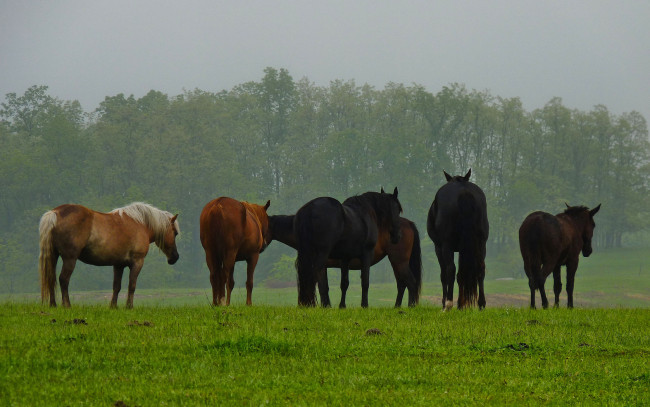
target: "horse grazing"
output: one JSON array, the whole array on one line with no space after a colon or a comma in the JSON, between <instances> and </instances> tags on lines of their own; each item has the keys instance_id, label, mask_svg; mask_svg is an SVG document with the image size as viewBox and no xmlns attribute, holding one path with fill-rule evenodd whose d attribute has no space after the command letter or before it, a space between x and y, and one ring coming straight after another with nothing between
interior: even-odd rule
<instances>
[{"instance_id":1,"label":"horse grazing","mask_svg":"<svg viewBox=\"0 0 650 407\"><path fill-rule=\"evenodd\" d=\"M379 229L388 231L391 243L397 244L401 237L401 229L399 225L400 214L402 210L398 197L398 192L396 187L393 194L372 192L349 198L342 203L332 197L323 197L312 200L299 209L295 216L293 224L297 243L298 301L299 305L308 306L316 306L315 289L316 282L322 278L322 271L326 269L328 259L340 261L342 276L347 276L351 261L358 258L361 271L362 289L361 307L368 307L369 269L374 257L374 251L379 235ZM342 292L347 290L347 279L341 283Z\"/></svg>"},{"instance_id":2,"label":"horse grazing","mask_svg":"<svg viewBox=\"0 0 650 407\"><path fill-rule=\"evenodd\" d=\"M401 307L404 292L408 287L408 306L414 306L418 304L421 287L422 264L419 232L414 223L405 218L400 217L400 226L402 237L397 244L390 243L390 232L385 228L379 229L378 239L374 249L374 253L371 266L377 263L387 256L393 269L398 290L395 307ZM293 221L296 215L274 215L269 217L269 231L271 235L271 240L277 240L297 250L298 245L293 228ZM319 276L318 285L322 306L327 307L330 303L328 291L327 270L323 270ZM342 293L340 307L345 307L346 292L349 284L348 276L342 275L341 286ZM341 260L327 259L326 268L341 268ZM349 269L360 270L361 266L359 259L352 259L349 264Z\"/></svg>"},{"instance_id":3,"label":"horse grazing","mask_svg":"<svg viewBox=\"0 0 650 407\"><path fill-rule=\"evenodd\" d=\"M562 289L561 276L561 266L565 264L567 271L567 283L566 288L568 299L568 307L573 309L573 296L574 280L578 265L580 251L587 258L592 252L591 242L595 225L593 217L600 209L600 204L591 210L584 206L577 206L571 207L567 204L567 209L562 213L554 216L548 213L538 211L532 213L525 218L519 230L519 242L525 270L528 277L531 296L530 307L535 309L535 289L539 290L543 308L549 307L544 287L546 278L552 273L554 281L555 307L559 307L559 295Z\"/></svg>"},{"instance_id":4,"label":"horse grazing","mask_svg":"<svg viewBox=\"0 0 650 407\"><path fill-rule=\"evenodd\" d=\"M453 294L456 269L454 262L454 252L458 252L458 309L476 303L478 285L478 306L482 309L486 304L483 286L485 271L486 244L489 234L486 199L483 191L469 180L471 173L471 168L465 176L451 176L443 170L447 183L438 190L428 213L427 224L427 232L435 246L435 250L441 270L441 279L443 291L442 304L444 309L450 309L453 305Z\"/></svg>"},{"instance_id":5,"label":"horse grazing","mask_svg":"<svg viewBox=\"0 0 650 407\"><path fill-rule=\"evenodd\" d=\"M266 211L270 204L270 200L263 206L233 199L226 197L221 197L213 200L204 206L200 216L200 240L205 251L207 265L209 269L213 295L213 305L229 305L234 284L234 272L235 262L245 260L247 264L247 279L246 284L247 294L246 305L252 305L253 274L260 254L270 243L268 236L268 217Z\"/></svg>"},{"instance_id":6,"label":"horse grazing","mask_svg":"<svg viewBox=\"0 0 650 407\"><path fill-rule=\"evenodd\" d=\"M176 246L175 239L179 232L177 216L144 203L137 202L124 207L115 209L109 213L100 213L80 205L67 204L59 206L45 213L39 223L40 245L39 268L41 284L41 295L43 303L49 299L50 306L55 306L56 265L60 255L63 263L59 278L63 307L70 307L68 289L70 277L78 260L91 265L102 266L112 265L114 274L113 294L110 306L116 307L124 268L128 266L130 270L127 302L125 307L132 308L137 279L149 249L150 243L154 242L166 256L169 264L175 264L179 257Z\"/></svg>"}]
</instances>

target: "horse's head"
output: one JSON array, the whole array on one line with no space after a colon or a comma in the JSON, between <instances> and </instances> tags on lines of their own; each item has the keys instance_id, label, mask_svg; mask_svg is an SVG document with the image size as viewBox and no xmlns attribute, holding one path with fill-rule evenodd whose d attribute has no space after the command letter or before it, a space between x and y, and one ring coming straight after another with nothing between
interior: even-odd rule
<instances>
[{"instance_id":1,"label":"horse's head","mask_svg":"<svg viewBox=\"0 0 650 407\"><path fill-rule=\"evenodd\" d=\"M582 229L582 236L583 244L582 253L584 257L589 257L593 251L592 246L592 242L593 232L595 227L594 216L600 209L601 204L590 210L587 208L582 206L578 207L570 207L566 203L567 209L564 213L570 213L577 210L580 212L575 215L580 217L580 222L583 226Z\"/></svg>"},{"instance_id":2,"label":"horse's head","mask_svg":"<svg viewBox=\"0 0 650 407\"><path fill-rule=\"evenodd\" d=\"M582 236L583 242L583 247L582 252L584 257L588 257L593 251L592 246L592 240L593 232L595 227L595 223L593 218L595 214L599 211L601 204L596 207L588 211L589 215L589 218L584 227Z\"/></svg>"},{"instance_id":3,"label":"horse's head","mask_svg":"<svg viewBox=\"0 0 650 407\"><path fill-rule=\"evenodd\" d=\"M178 261L179 257L177 249L175 240L177 235L179 234L180 230L177 220L178 213L170 218L170 225L165 232L163 238L163 243L160 247L163 252L166 256L170 265L174 264Z\"/></svg>"},{"instance_id":4,"label":"horse's head","mask_svg":"<svg viewBox=\"0 0 650 407\"><path fill-rule=\"evenodd\" d=\"M394 192L390 194L384 192L383 187L381 190L381 195L385 204L384 206L386 210L384 212L385 219L384 220L389 226L389 231L392 245L398 243L401 238L400 215L402 212L402 206L398 199L398 190L395 186Z\"/></svg>"},{"instance_id":5,"label":"horse's head","mask_svg":"<svg viewBox=\"0 0 650 407\"><path fill-rule=\"evenodd\" d=\"M443 170L444 175L448 183L449 182L468 182L471 175L471 167L468 172L467 172L465 176L452 176L445 171Z\"/></svg>"},{"instance_id":6,"label":"horse's head","mask_svg":"<svg viewBox=\"0 0 650 407\"><path fill-rule=\"evenodd\" d=\"M264 251L269 244L271 243L272 239L272 234L269 228L269 218L267 214L267 210L270 205L270 199L264 206L253 204L251 205L254 209L255 214L259 221L263 240L261 250L260 248L260 253Z\"/></svg>"}]
</instances>

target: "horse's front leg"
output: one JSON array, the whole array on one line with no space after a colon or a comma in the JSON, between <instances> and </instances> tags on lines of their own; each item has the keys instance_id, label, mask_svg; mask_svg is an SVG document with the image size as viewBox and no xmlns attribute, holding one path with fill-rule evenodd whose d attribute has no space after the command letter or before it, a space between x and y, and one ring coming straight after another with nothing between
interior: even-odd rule
<instances>
[{"instance_id":1,"label":"horse's front leg","mask_svg":"<svg viewBox=\"0 0 650 407\"><path fill-rule=\"evenodd\" d=\"M136 287L137 280L140 272L143 266L144 260L142 257L142 259L138 259L133 262L129 267L130 271L129 276L129 280L128 293L126 305L126 309L133 309L133 302L134 294Z\"/></svg>"},{"instance_id":2,"label":"horse's front leg","mask_svg":"<svg viewBox=\"0 0 650 407\"><path fill-rule=\"evenodd\" d=\"M339 306L340 310L346 308L346 296L349 285L349 264L348 260L343 260L341 264L341 278L340 282L341 298Z\"/></svg>"},{"instance_id":3,"label":"horse's front leg","mask_svg":"<svg viewBox=\"0 0 650 407\"><path fill-rule=\"evenodd\" d=\"M59 281L61 289L62 299L62 306L68 308L71 306L69 298L69 294L68 290L70 278L74 270L76 264L77 258L68 258L62 260L62 269L61 273L59 277Z\"/></svg>"},{"instance_id":4,"label":"horse's front leg","mask_svg":"<svg viewBox=\"0 0 650 407\"><path fill-rule=\"evenodd\" d=\"M327 268L326 267L318 272L317 277L317 282L319 294L320 295L321 307L326 308L331 307L331 303L329 295L329 291L328 274Z\"/></svg>"},{"instance_id":5,"label":"horse's front leg","mask_svg":"<svg viewBox=\"0 0 650 407\"><path fill-rule=\"evenodd\" d=\"M567 280L566 284L567 298L567 304L568 308L573 308L573 300L574 280L578 265L578 258L576 258L575 261L569 261L566 266L567 270Z\"/></svg>"},{"instance_id":6,"label":"horse's front leg","mask_svg":"<svg viewBox=\"0 0 650 407\"><path fill-rule=\"evenodd\" d=\"M252 305L252 299L253 281L255 268L259 258L259 253L255 253L251 258L247 260L247 277L246 286L247 294L246 305ZM229 294L230 297L230 291Z\"/></svg>"},{"instance_id":7,"label":"horse's front leg","mask_svg":"<svg viewBox=\"0 0 650 407\"><path fill-rule=\"evenodd\" d=\"M113 269L114 273L113 290L113 294L110 305L110 308L117 308L118 295L121 289L121 284L123 273L125 266L114 266Z\"/></svg>"}]
</instances>

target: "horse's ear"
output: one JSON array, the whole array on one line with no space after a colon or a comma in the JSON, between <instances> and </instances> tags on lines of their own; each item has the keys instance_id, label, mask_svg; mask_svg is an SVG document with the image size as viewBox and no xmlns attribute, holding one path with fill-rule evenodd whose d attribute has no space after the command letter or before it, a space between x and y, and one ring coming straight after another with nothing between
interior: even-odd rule
<instances>
[{"instance_id":1,"label":"horse's ear","mask_svg":"<svg viewBox=\"0 0 650 407\"><path fill-rule=\"evenodd\" d=\"M567 208L567 209L571 207L570 206L569 204L565 202L565 204Z\"/></svg>"},{"instance_id":2,"label":"horse's ear","mask_svg":"<svg viewBox=\"0 0 650 407\"><path fill-rule=\"evenodd\" d=\"M599 205L591 210L590 211L590 216L592 217L600 210L601 204L599 204Z\"/></svg>"},{"instance_id":3,"label":"horse's ear","mask_svg":"<svg viewBox=\"0 0 650 407\"><path fill-rule=\"evenodd\" d=\"M265 212L269 207L270 205L270 200L268 200L264 207Z\"/></svg>"},{"instance_id":4,"label":"horse's ear","mask_svg":"<svg viewBox=\"0 0 650 407\"><path fill-rule=\"evenodd\" d=\"M397 187L394 188L393 197L396 198L398 197L398 191Z\"/></svg>"},{"instance_id":5,"label":"horse's ear","mask_svg":"<svg viewBox=\"0 0 650 407\"><path fill-rule=\"evenodd\" d=\"M380 191L382 194L385 193L384 189L382 186Z\"/></svg>"},{"instance_id":6,"label":"horse's ear","mask_svg":"<svg viewBox=\"0 0 650 407\"><path fill-rule=\"evenodd\" d=\"M471 175L471 168L470 168L466 175L464 177L464 181L469 181L469 179Z\"/></svg>"},{"instance_id":7,"label":"horse's ear","mask_svg":"<svg viewBox=\"0 0 650 407\"><path fill-rule=\"evenodd\" d=\"M175 214L171 219L171 224L173 224L176 220L178 216L178 214Z\"/></svg>"},{"instance_id":8,"label":"horse's ear","mask_svg":"<svg viewBox=\"0 0 650 407\"><path fill-rule=\"evenodd\" d=\"M445 177L448 182L452 180L452 176L448 174L444 169L443 172L445 176Z\"/></svg>"}]
</instances>

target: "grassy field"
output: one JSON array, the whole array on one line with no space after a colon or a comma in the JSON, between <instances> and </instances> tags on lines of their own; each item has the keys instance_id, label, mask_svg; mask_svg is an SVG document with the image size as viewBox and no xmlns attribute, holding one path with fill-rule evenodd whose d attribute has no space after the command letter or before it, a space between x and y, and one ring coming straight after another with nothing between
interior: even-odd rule
<instances>
[{"instance_id":1,"label":"grassy field","mask_svg":"<svg viewBox=\"0 0 650 407\"><path fill-rule=\"evenodd\" d=\"M42 307L37 294L0 295L0 405L100 405L113 406L206 405L401 405L540 405L650 405L650 266L647 250L633 249L599 253L582 260L576 277L575 310L566 309L566 295L562 292L560 309L528 310L529 293L526 279L489 278L500 265L489 261L486 288L488 309L440 312L440 284L435 280L424 283L420 307L393 309L395 285L370 283L370 309L359 309L360 293L358 274L352 274L347 310L298 308L296 288L269 289L258 281L253 294L254 307L245 307L245 290L236 287L231 308L210 307L211 289L137 289L134 310L124 310L124 292L115 311L108 308L111 291L79 292L71 288L72 309ZM330 272L332 302L338 303L338 273ZM245 280L241 274L235 278L239 286ZM553 287L550 279L546 284L549 294Z\"/></svg>"},{"instance_id":2,"label":"grassy field","mask_svg":"<svg viewBox=\"0 0 650 407\"><path fill-rule=\"evenodd\" d=\"M0 405L91 405L95 406L224 405L486 405L648 405L650 401L650 311L646 309L557 309L544 311L504 307L491 309L442 312L436 307L423 306L412 309L303 309L293 306L266 306L218 308L203 306L158 307L137 305L133 310L111 310L104 304L51 309L32 304L3 303L0 307Z\"/></svg>"}]
</instances>

